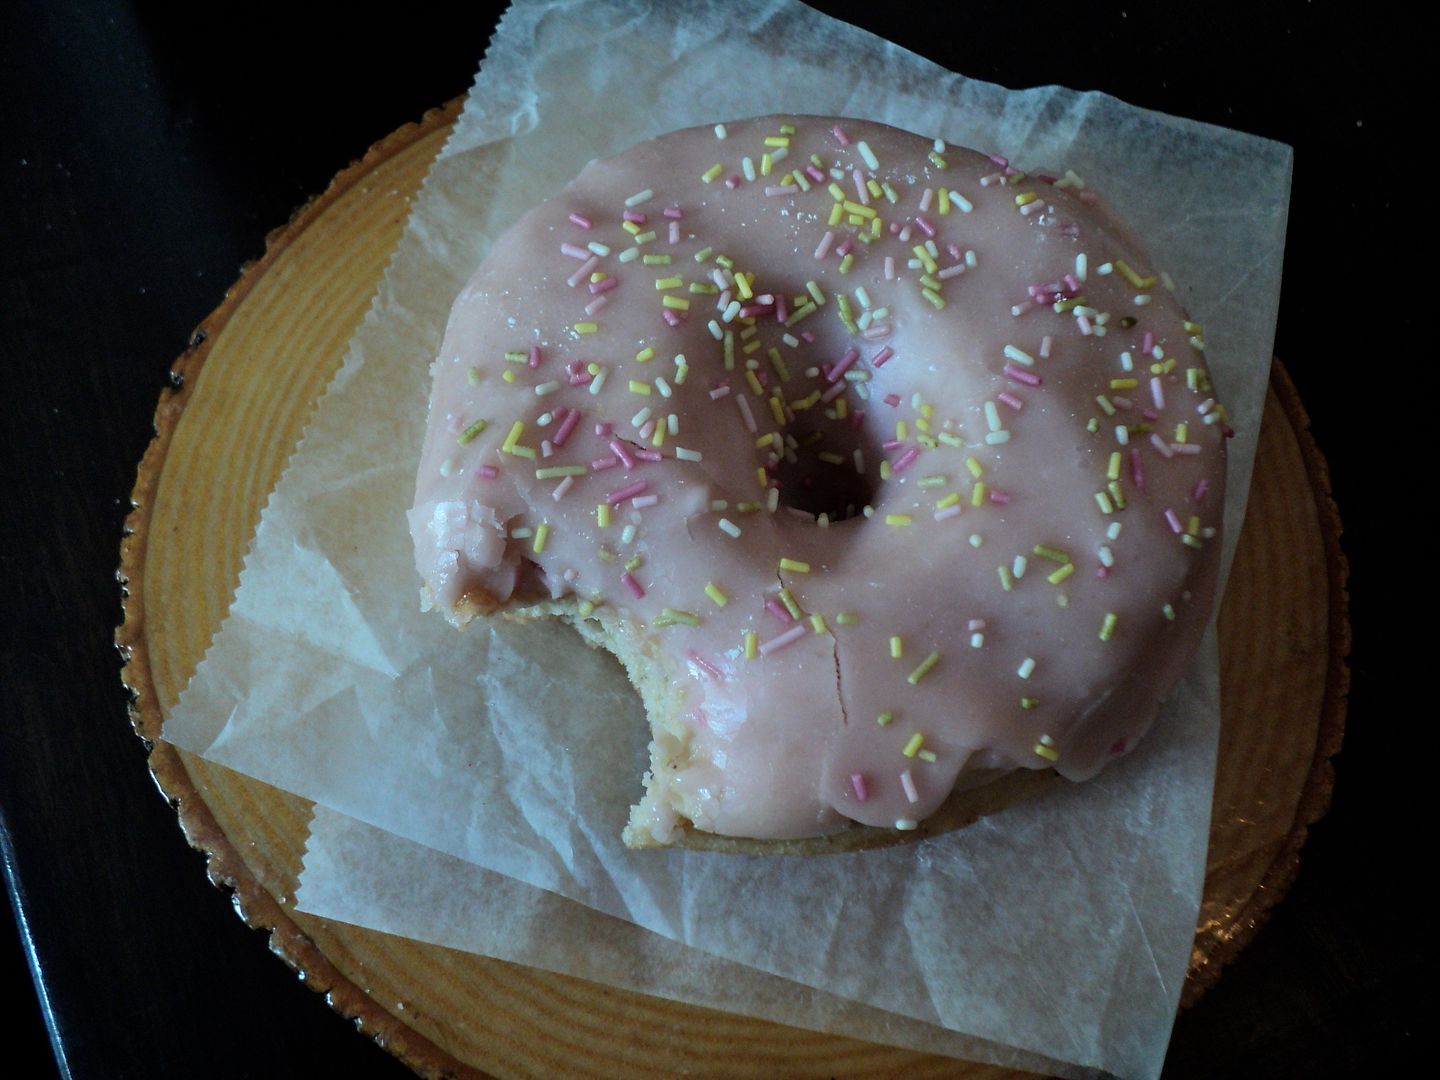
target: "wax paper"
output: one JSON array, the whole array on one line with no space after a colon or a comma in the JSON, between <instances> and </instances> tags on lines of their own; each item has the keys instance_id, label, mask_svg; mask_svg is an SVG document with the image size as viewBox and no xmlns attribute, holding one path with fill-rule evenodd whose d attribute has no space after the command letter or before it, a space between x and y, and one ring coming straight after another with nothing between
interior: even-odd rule
<instances>
[{"instance_id":1,"label":"wax paper","mask_svg":"<svg viewBox=\"0 0 1440 1080\"><path fill-rule=\"evenodd\" d=\"M165 727L168 740L392 834L528 885L538 908L554 893L714 957L903 1018L1077 1066L1139 1077L1158 1074L1186 965L1202 883L1218 721L1213 645L1173 697L1142 747L1094 781L1007 811L950 837L888 851L804 859L624 850L618 835L645 764L644 714L616 664L559 626L479 625L459 635L434 614L422 615L405 521L424 424L429 369L451 301L497 234L535 202L557 191L587 161L671 128L781 110L863 116L1007 154L1023 168L1070 166L1106 195L1176 277L1184 303L1206 325L1209 359L1239 434L1231 445L1226 564L1243 512L1273 335L1289 184L1290 150L1260 139L1135 109L1108 97L1054 88L1013 92L963 77L795 3L652 4L598 0L592 3L520 3L503 18L454 133L428 179L374 304L264 512L227 622ZM549 926L512 959L546 965L587 943L582 919ZM880 1040L894 1037L882 1024L847 1031Z\"/></svg>"}]
</instances>

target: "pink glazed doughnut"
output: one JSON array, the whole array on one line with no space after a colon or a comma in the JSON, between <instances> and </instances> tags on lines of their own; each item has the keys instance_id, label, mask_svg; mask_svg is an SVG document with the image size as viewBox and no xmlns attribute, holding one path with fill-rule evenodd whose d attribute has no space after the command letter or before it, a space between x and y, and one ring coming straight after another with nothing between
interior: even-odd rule
<instances>
[{"instance_id":1,"label":"pink glazed doughnut","mask_svg":"<svg viewBox=\"0 0 1440 1080\"><path fill-rule=\"evenodd\" d=\"M652 722L651 765L624 836L633 847L726 836L767 841L751 850L832 850L912 837L974 817L950 796L1001 777L1086 779L1137 743L1197 646L1213 604L1228 428L1204 365L1203 339L1144 250L1074 175L1024 174L1004 160L872 123L803 116L775 116L672 133L589 165L571 185L504 234L455 302L438 360L411 524L424 601L458 625L491 613L563 617L622 660Z\"/></svg>"}]
</instances>

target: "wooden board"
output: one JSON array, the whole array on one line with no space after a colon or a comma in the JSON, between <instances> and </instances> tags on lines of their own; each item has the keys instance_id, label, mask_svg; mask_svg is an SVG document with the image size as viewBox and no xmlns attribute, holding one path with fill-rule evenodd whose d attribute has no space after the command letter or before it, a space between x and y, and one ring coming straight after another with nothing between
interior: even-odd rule
<instances>
[{"instance_id":1,"label":"wooden board","mask_svg":"<svg viewBox=\"0 0 1440 1080\"><path fill-rule=\"evenodd\" d=\"M723 1077L1007 1077L1021 1074L805 1031L662 1000L305 916L293 908L311 804L157 741L164 720L219 627L236 587L243 555L266 499L370 301L428 167L459 113L458 101L384 139L268 240L266 255L246 270L176 364L176 388L163 394L156 413L157 435L141 464L120 565L128 590L118 642L126 656L134 726L152 746L149 764L192 845L208 855L210 879L233 890L244 921L271 931L271 946L340 1012L425 1076ZM1330 804L1330 757L1338 750L1343 727L1348 638L1338 520L1324 467L1294 388L1277 362L1266 407L1248 520L1221 616L1222 744L1205 895L1183 1001L1193 1002L1248 941L1295 875L1305 831Z\"/></svg>"}]
</instances>

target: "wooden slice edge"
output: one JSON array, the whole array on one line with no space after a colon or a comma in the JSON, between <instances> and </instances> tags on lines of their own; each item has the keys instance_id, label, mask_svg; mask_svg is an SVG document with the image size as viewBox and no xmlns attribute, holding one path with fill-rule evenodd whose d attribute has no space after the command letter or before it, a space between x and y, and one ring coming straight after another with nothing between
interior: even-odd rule
<instances>
[{"instance_id":1,"label":"wooden slice edge","mask_svg":"<svg viewBox=\"0 0 1440 1080\"><path fill-rule=\"evenodd\" d=\"M150 774L174 811L186 841L205 858L207 875L213 885L231 893L233 906L246 926L267 933L269 950L299 975L304 985L323 996L327 1004L385 1050L425 1077L490 1076L462 1063L389 1012L344 975L252 873L197 790L178 749L160 740L163 717L157 700L145 642L144 569L153 499L174 434L210 350L212 337L222 329L257 282L310 223L363 179L380 160L459 118L464 98L457 98L388 134L334 177L324 192L298 207L287 222L266 234L264 254L245 266L216 309L200 323L170 371L170 386L162 389L154 420L155 434L142 457L123 529L117 578L121 594L122 620L113 638L122 662L120 677L128 696L127 710L132 728L145 745Z\"/></svg>"},{"instance_id":2,"label":"wooden slice edge","mask_svg":"<svg viewBox=\"0 0 1440 1080\"><path fill-rule=\"evenodd\" d=\"M1352 642L1348 598L1349 563L1340 542L1343 528L1339 508L1334 500L1328 464L1313 436L1310 419L1293 380L1278 358L1273 361L1269 383L1297 441L1317 518L1326 568L1328 658L1315 750L1298 799L1292 826L1271 864L1246 903L1235 914L1236 931L1222 939L1208 938L1214 949L1192 958L1181 996L1180 1008L1189 1008L1217 984L1224 969L1238 957L1264 925L1296 879L1300 866L1300 853L1311 827L1327 813L1332 802L1335 772L1331 759L1342 749L1350 683L1348 660Z\"/></svg>"}]
</instances>

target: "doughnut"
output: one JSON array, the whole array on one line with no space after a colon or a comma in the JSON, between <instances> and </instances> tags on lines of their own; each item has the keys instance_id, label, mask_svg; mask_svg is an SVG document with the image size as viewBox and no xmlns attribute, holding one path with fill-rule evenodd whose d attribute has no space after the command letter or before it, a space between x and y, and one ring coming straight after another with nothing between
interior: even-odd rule
<instances>
[{"instance_id":1,"label":"doughnut","mask_svg":"<svg viewBox=\"0 0 1440 1080\"><path fill-rule=\"evenodd\" d=\"M455 301L438 358L410 525L425 605L462 627L477 616L557 617L621 660L651 721L649 772L623 835L636 848L713 837L747 850L827 850L913 837L980 811L953 811L958 792L1019 791L1057 776L1082 781L1137 744L1199 643L1215 593L1229 424L1206 371L1203 330L1180 307L1168 277L1078 175L1026 173L1005 160L874 123L805 116L773 116L673 132L598 162L503 234ZM596 739L617 738L597 715Z\"/></svg>"}]
</instances>

